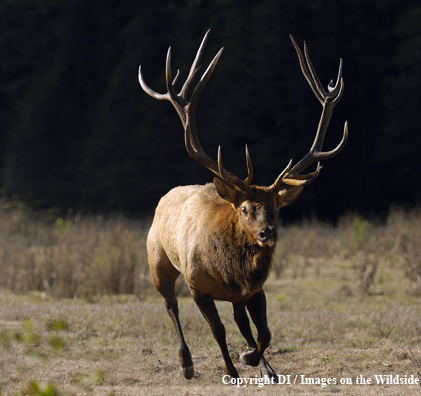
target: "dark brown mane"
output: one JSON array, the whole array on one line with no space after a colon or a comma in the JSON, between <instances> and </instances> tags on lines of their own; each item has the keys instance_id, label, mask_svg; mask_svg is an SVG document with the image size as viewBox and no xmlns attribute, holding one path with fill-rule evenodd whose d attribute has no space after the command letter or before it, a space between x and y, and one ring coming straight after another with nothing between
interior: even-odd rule
<instances>
[{"instance_id":1,"label":"dark brown mane","mask_svg":"<svg viewBox=\"0 0 421 396\"><path fill-rule=\"evenodd\" d=\"M208 249L206 256L216 261L209 264L208 270L215 278L227 285L233 293L239 293L245 296L252 294L260 289L268 277L271 265L274 247L269 247L263 248L255 244L251 244L247 235L244 235L239 239L239 232L235 229L229 229L224 232L212 235L208 245Z\"/></svg>"}]
</instances>

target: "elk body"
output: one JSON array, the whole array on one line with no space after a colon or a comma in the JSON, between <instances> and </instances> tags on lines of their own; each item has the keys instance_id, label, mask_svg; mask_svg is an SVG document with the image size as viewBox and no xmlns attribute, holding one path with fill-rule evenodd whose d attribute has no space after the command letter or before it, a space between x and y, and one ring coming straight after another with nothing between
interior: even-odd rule
<instances>
[{"instance_id":1,"label":"elk body","mask_svg":"<svg viewBox=\"0 0 421 396\"><path fill-rule=\"evenodd\" d=\"M262 287L268 276L277 237L277 219L278 209L291 203L299 196L304 186L312 182L318 175L321 169L319 162L314 173L301 174L311 164L332 157L341 151L347 140L347 123L341 142L333 151L321 152L325 135L333 110L343 94L342 64L341 60L336 86L330 83L326 92L322 87L310 61L305 45L305 58L291 36L299 58L302 71L314 93L324 107L313 145L307 155L292 168L290 162L272 185L267 187L251 185L253 170L249 153L246 146L247 177L244 181L223 168L220 147L217 161L212 160L204 151L199 142L195 125L195 111L199 97L218 61L223 49L219 51L195 87L191 86L197 75L208 34L207 32L201 44L186 81L178 95L175 90L178 74L173 81L171 73L171 47L168 51L166 65L166 81L168 93L158 94L147 86L139 67L139 81L143 89L155 99L171 101L177 111L184 127L186 148L190 155L218 176L210 184L179 187L173 189L160 200L147 239L148 259L152 281L157 291L164 297L167 310L178 336L180 365L183 376L189 380L194 376L193 362L181 328L177 300L175 294L175 282L179 275L183 274L194 301L209 324L212 332L221 349L228 375L237 379L238 373L230 357L226 342L226 334L215 305L214 300L232 301L235 321L251 350L239 356L242 363L260 367L260 373L277 379L276 373L265 359L263 354L271 339L266 316L266 299ZM253 336L247 310L257 330L257 342Z\"/></svg>"}]
</instances>

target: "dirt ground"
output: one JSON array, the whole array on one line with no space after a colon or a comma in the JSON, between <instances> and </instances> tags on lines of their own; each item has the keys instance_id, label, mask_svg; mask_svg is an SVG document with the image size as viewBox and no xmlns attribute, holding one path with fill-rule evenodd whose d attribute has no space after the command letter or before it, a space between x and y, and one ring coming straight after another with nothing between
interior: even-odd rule
<instances>
[{"instance_id":1,"label":"dirt ground","mask_svg":"<svg viewBox=\"0 0 421 396\"><path fill-rule=\"evenodd\" d=\"M224 383L230 380L224 376L223 363L216 348L211 348L207 353L195 354L195 377L190 381L185 380L178 371L176 359L172 356L167 360L145 353L133 359L134 351L126 356L122 354L116 360L109 360L105 351L103 359L79 359L66 357L71 351L63 352L63 356L49 359L45 361L21 354L7 352L1 354L0 364L4 395L26 394L29 382L35 380L41 383L52 383L64 395L168 395L235 395L252 394L285 395L330 394L335 393L345 395L412 395L421 393L420 385L400 384L393 384L393 379L414 376L418 380L417 370L407 353L383 344L376 348L362 349L326 349L322 351L313 349L295 352L279 353L269 351L268 358L284 384L266 384L260 386L256 383L238 386ZM248 367L238 363L237 368L243 380L258 380L258 368ZM89 373L102 373L101 379L97 382L88 380ZM391 380L392 384L376 384L376 375ZM368 381L372 384L361 384Z\"/></svg>"}]
</instances>

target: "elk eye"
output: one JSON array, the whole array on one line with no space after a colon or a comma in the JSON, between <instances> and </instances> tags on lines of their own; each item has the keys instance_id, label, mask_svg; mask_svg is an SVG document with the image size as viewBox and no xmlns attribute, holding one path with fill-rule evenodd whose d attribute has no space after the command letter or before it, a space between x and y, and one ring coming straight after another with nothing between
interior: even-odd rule
<instances>
[{"instance_id":1,"label":"elk eye","mask_svg":"<svg viewBox=\"0 0 421 396\"><path fill-rule=\"evenodd\" d=\"M243 206L241 210L242 210L242 213L246 215L247 213L248 215L248 212L246 206Z\"/></svg>"}]
</instances>

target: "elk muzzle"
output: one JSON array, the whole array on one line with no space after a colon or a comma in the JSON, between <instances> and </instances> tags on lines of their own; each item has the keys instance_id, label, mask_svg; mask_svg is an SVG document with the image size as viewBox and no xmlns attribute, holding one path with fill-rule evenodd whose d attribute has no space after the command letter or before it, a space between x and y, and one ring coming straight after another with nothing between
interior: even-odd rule
<instances>
[{"instance_id":1,"label":"elk muzzle","mask_svg":"<svg viewBox=\"0 0 421 396\"><path fill-rule=\"evenodd\" d=\"M277 237L277 228L273 226L269 225L267 225L262 228L259 233L257 239L258 244L262 247L266 245L267 246L272 246L276 243Z\"/></svg>"}]
</instances>

